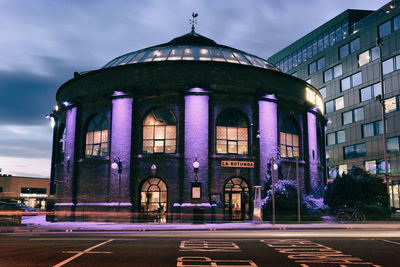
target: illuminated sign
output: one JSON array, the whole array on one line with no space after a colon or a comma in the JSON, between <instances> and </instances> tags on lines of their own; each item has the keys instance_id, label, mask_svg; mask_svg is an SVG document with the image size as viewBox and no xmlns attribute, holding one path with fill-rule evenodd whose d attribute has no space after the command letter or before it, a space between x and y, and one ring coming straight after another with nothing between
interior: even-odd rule
<instances>
[{"instance_id":1,"label":"illuminated sign","mask_svg":"<svg viewBox=\"0 0 400 267\"><path fill-rule=\"evenodd\" d=\"M20 197L35 197L39 198L42 197L48 197L48 195L47 194L43 194L29 193L20 193Z\"/></svg>"},{"instance_id":2,"label":"illuminated sign","mask_svg":"<svg viewBox=\"0 0 400 267\"><path fill-rule=\"evenodd\" d=\"M229 167L246 168L254 168L254 162L244 161L221 161L221 167Z\"/></svg>"},{"instance_id":3,"label":"illuminated sign","mask_svg":"<svg viewBox=\"0 0 400 267\"><path fill-rule=\"evenodd\" d=\"M306 100L310 103L316 106L322 112L320 113L324 113L324 103L322 97L319 96L316 92L311 89L307 87L306 88Z\"/></svg>"}]
</instances>

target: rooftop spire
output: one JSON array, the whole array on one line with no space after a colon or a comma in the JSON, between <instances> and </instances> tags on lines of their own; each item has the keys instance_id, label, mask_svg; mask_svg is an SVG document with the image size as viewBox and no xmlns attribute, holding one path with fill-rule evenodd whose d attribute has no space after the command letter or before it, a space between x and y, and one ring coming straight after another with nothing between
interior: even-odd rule
<instances>
[{"instance_id":1,"label":"rooftop spire","mask_svg":"<svg viewBox=\"0 0 400 267\"><path fill-rule=\"evenodd\" d=\"M193 25L197 24L197 20L196 17L198 17L198 13L194 13L193 11L192 15L192 19L189 19L191 26L191 32L194 33L195 31L195 26Z\"/></svg>"}]
</instances>

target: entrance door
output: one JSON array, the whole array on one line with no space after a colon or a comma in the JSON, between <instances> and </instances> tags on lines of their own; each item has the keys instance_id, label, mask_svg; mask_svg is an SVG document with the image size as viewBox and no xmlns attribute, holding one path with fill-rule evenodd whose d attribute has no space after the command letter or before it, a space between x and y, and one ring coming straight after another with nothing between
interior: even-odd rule
<instances>
[{"instance_id":1,"label":"entrance door","mask_svg":"<svg viewBox=\"0 0 400 267\"><path fill-rule=\"evenodd\" d=\"M248 187L246 182L240 178L231 178L227 183L225 187L225 195L224 193L225 201L225 220L230 221L240 221L248 219L249 203Z\"/></svg>"}]
</instances>

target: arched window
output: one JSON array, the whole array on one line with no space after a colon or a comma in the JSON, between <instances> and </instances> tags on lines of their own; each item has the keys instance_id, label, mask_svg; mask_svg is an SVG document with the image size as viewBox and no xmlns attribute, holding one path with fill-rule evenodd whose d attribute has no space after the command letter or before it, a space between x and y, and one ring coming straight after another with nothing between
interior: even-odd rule
<instances>
[{"instance_id":1,"label":"arched window","mask_svg":"<svg viewBox=\"0 0 400 267\"><path fill-rule=\"evenodd\" d=\"M285 119L281 127L280 134L280 143L281 157L286 158L292 158L299 157L300 153L299 138L299 133L297 128L293 121L290 119Z\"/></svg>"},{"instance_id":2,"label":"arched window","mask_svg":"<svg viewBox=\"0 0 400 267\"><path fill-rule=\"evenodd\" d=\"M86 143L85 156L87 157L104 156L108 155L108 121L103 114L98 114L92 118L88 125L86 135Z\"/></svg>"},{"instance_id":3,"label":"arched window","mask_svg":"<svg viewBox=\"0 0 400 267\"><path fill-rule=\"evenodd\" d=\"M62 162L64 161L65 147L66 143L65 142L66 138L65 133L66 135L65 126L63 125L61 125L59 132L59 137L57 146L58 148L58 158L57 162Z\"/></svg>"},{"instance_id":4,"label":"arched window","mask_svg":"<svg viewBox=\"0 0 400 267\"><path fill-rule=\"evenodd\" d=\"M167 208L167 188L165 183L161 179L157 178L148 178L143 184L141 190L141 212L150 212L165 213Z\"/></svg>"},{"instance_id":5,"label":"arched window","mask_svg":"<svg viewBox=\"0 0 400 267\"><path fill-rule=\"evenodd\" d=\"M166 110L162 108L156 108L147 115L143 121L143 147L142 149L143 153L176 153L176 119L174 115L171 111Z\"/></svg>"},{"instance_id":6,"label":"arched window","mask_svg":"<svg viewBox=\"0 0 400 267\"><path fill-rule=\"evenodd\" d=\"M248 154L248 124L247 120L241 113L241 112L235 109L227 109L219 114L216 121L216 152L220 154Z\"/></svg>"}]
</instances>

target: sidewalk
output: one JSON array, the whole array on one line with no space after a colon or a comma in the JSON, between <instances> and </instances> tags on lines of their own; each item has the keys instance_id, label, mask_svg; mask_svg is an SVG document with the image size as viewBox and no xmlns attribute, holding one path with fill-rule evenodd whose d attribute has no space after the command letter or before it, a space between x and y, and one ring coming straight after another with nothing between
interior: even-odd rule
<instances>
[{"instance_id":1,"label":"sidewalk","mask_svg":"<svg viewBox=\"0 0 400 267\"><path fill-rule=\"evenodd\" d=\"M370 230L387 230L396 231L400 230L400 222L396 221L380 222L372 222L348 224L339 224L335 222L295 223L278 223L273 225L269 221L262 224L255 224L247 222L233 223L209 224L197 224L179 223L181 224L167 223L163 224L159 223L116 223L94 222L47 222L44 215L38 215L36 216L22 216L22 226L8 226L0 227L0 233L11 232L62 232L85 231L200 231L255 230L312 230L342 230L351 229L355 230L359 229Z\"/></svg>"}]
</instances>

